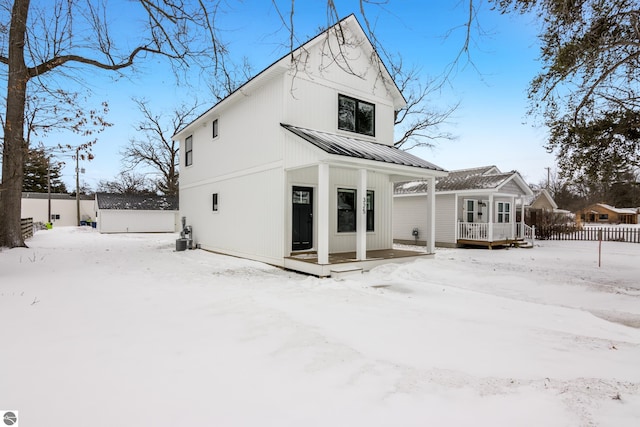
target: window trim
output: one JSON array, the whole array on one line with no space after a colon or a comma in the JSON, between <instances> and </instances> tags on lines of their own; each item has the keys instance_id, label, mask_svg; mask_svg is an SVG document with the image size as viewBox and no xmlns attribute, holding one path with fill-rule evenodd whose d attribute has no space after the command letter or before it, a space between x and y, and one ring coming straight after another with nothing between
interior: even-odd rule
<instances>
[{"instance_id":1,"label":"window trim","mask_svg":"<svg viewBox=\"0 0 640 427\"><path fill-rule=\"evenodd\" d=\"M511 223L512 216L511 202L503 201L496 201L496 223Z\"/></svg>"},{"instance_id":2,"label":"window trim","mask_svg":"<svg viewBox=\"0 0 640 427\"><path fill-rule=\"evenodd\" d=\"M219 199L218 194L220 193L212 193L212 212L219 212Z\"/></svg>"},{"instance_id":3,"label":"window trim","mask_svg":"<svg viewBox=\"0 0 640 427\"><path fill-rule=\"evenodd\" d=\"M340 187L336 190L336 232L340 234L349 233L357 233L357 217L356 213L357 209L357 189ZM351 210L353 213L353 229L341 230L339 199L340 201L339 192L352 193L353 195L353 201L354 205ZM375 190L367 190L366 207L366 232L375 232Z\"/></svg>"},{"instance_id":4,"label":"window trim","mask_svg":"<svg viewBox=\"0 0 640 427\"><path fill-rule=\"evenodd\" d=\"M191 166L193 163L193 135L189 135L189 136L185 138L185 167Z\"/></svg>"},{"instance_id":5,"label":"window trim","mask_svg":"<svg viewBox=\"0 0 640 427\"><path fill-rule=\"evenodd\" d=\"M218 137L219 135L219 122L218 118L217 118L212 121L212 139L214 139Z\"/></svg>"},{"instance_id":6,"label":"window trim","mask_svg":"<svg viewBox=\"0 0 640 427\"><path fill-rule=\"evenodd\" d=\"M365 136L375 137L376 133L376 122L375 118L376 114L376 105L373 103L342 94L338 94L338 98L337 105L338 109L337 114L337 126L338 130L356 133ZM353 101L355 110L353 113L354 116L353 129L341 125L340 115L341 109L341 100L343 99ZM371 128L371 133L363 131L362 126L362 122L359 118L360 105L372 107Z\"/></svg>"}]
</instances>

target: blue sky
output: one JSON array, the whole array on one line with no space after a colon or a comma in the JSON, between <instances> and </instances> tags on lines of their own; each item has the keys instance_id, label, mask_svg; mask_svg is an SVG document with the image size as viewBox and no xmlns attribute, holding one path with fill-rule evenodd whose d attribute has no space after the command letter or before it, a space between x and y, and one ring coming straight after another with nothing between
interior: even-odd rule
<instances>
[{"instance_id":1,"label":"blue sky","mask_svg":"<svg viewBox=\"0 0 640 427\"><path fill-rule=\"evenodd\" d=\"M430 99L436 107L461 104L442 129L456 136L454 140L439 141L434 149L414 149L413 153L448 170L489 165L495 165L504 170L518 170L529 183L538 183L547 177L546 167L554 168L554 156L544 149L546 129L534 127L534 119L527 117L527 86L540 68L536 35L537 25L532 17L511 15L503 16L492 10L487 2L476 0L481 29L474 28L469 60L465 55L458 63L447 84ZM87 171L80 179L93 187L102 179L112 180L121 170L120 151L135 134L134 126L142 117L130 98L135 97L148 99L151 111L168 113L173 106L191 102L196 96L203 105L203 110L213 105L214 99L203 84L200 88L195 78L191 81L193 88L178 87L168 67L161 60L151 59L133 76L115 81L111 74L89 71L93 75L85 79L94 92L96 101L108 100L111 111L107 119L115 125L98 136L98 142L94 149L95 159L80 165ZM419 67L425 80L442 76L455 59L464 41L465 3L458 1L390 0L381 6L367 5L367 17L375 28L378 39L387 51L402 55L405 63ZM231 8L218 16L222 36L235 59L247 58L255 75L287 52L288 32L282 25L271 1L261 0L229 1ZM326 4L324 0L296 0L294 22L299 42L305 41L327 25ZM354 13L361 20L358 0L336 0L336 6L341 17ZM63 171L63 177L70 189L74 188L74 169L70 166ZM290 0L277 0L284 14L288 16ZM83 142L75 137L64 137L65 142L76 143ZM51 136L47 144L54 145L61 136ZM123 34L129 32L125 24L121 30ZM132 7L123 2L122 7Z\"/></svg>"}]
</instances>

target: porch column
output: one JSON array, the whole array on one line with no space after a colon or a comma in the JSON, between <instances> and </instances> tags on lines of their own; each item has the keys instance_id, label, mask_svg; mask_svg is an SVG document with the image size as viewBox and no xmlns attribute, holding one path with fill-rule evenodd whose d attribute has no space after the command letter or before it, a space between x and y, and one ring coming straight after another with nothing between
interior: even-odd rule
<instances>
[{"instance_id":1,"label":"porch column","mask_svg":"<svg viewBox=\"0 0 640 427\"><path fill-rule=\"evenodd\" d=\"M357 192L356 215L356 260L366 260L366 240L367 236L366 232L367 220L367 207L366 203L367 199L367 169L359 169Z\"/></svg>"},{"instance_id":2,"label":"porch column","mask_svg":"<svg viewBox=\"0 0 640 427\"><path fill-rule=\"evenodd\" d=\"M329 165L324 163L318 164L318 186L317 197L318 201L317 205L317 248L318 264L324 265L329 264L329 177Z\"/></svg>"},{"instance_id":3,"label":"porch column","mask_svg":"<svg viewBox=\"0 0 640 427\"><path fill-rule=\"evenodd\" d=\"M426 225L427 223L426 238L426 247L427 253L435 253L435 216L436 212L435 199L435 178L427 178L427 218ZM457 229L457 222L456 224L456 231Z\"/></svg>"},{"instance_id":4,"label":"porch column","mask_svg":"<svg viewBox=\"0 0 640 427\"><path fill-rule=\"evenodd\" d=\"M525 236L525 215L524 202L524 198L523 196L519 197L519 198L521 209L520 231L520 234L516 237L520 238L524 238Z\"/></svg>"},{"instance_id":5,"label":"porch column","mask_svg":"<svg viewBox=\"0 0 640 427\"><path fill-rule=\"evenodd\" d=\"M489 202L488 211L488 235L487 237L489 242L493 241L493 235L494 213L494 195L490 193L488 204Z\"/></svg>"}]
</instances>

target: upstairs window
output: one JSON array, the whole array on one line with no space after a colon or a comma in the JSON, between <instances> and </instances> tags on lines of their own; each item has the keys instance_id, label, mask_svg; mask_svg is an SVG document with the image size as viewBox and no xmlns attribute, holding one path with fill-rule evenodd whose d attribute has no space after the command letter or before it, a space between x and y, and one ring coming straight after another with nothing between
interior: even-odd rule
<instances>
[{"instance_id":1,"label":"upstairs window","mask_svg":"<svg viewBox=\"0 0 640 427\"><path fill-rule=\"evenodd\" d=\"M215 119L212 123L212 138L216 138L218 135L218 119Z\"/></svg>"},{"instance_id":2,"label":"upstairs window","mask_svg":"<svg viewBox=\"0 0 640 427\"><path fill-rule=\"evenodd\" d=\"M338 129L371 136L375 136L375 105L364 101L342 95L338 95Z\"/></svg>"},{"instance_id":3,"label":"upstairs window","mask_svg":"<svg viewBox=\"0 0 640 427\"><path fill-rule=\"evenodd\" d=\"M193 161L193 151L192 136L188 136L185 140L185 166L188 166L192 165Z\"/></svg>"},{"instance_id":4,"label":"upstairs window","mask_svg":"<svg viewBox=\"0 0 640 427\"><path fill-rule=\"evenodd\" d=\"M218 193L213 193L212 196L212 211L217 212L218 210Z\"/></svg>"}]
</instances>

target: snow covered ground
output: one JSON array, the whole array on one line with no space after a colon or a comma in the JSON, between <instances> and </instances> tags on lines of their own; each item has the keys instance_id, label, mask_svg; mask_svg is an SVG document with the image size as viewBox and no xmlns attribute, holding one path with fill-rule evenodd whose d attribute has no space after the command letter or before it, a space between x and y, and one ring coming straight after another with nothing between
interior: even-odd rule
<instances>
[{"instance_id":1,"label":"snow covered ground","mask_svg":"<svg viewBox=\"0 0 640 427\"><path fill-rule=\"evenodd\" d=\"M176 234L102 235L90 228L69 227L37 232L25 248L0 251L0 410L17 410L23 426L428 426L639 426L640 413L640 244L603 242L602 267L598 267L598 242L542 241L533 249L487 250L439 249L435 258L402 265L390 264L341 281L308 277L255 262L199 251L174 252Z\"/></svg>"}]
</instances>

